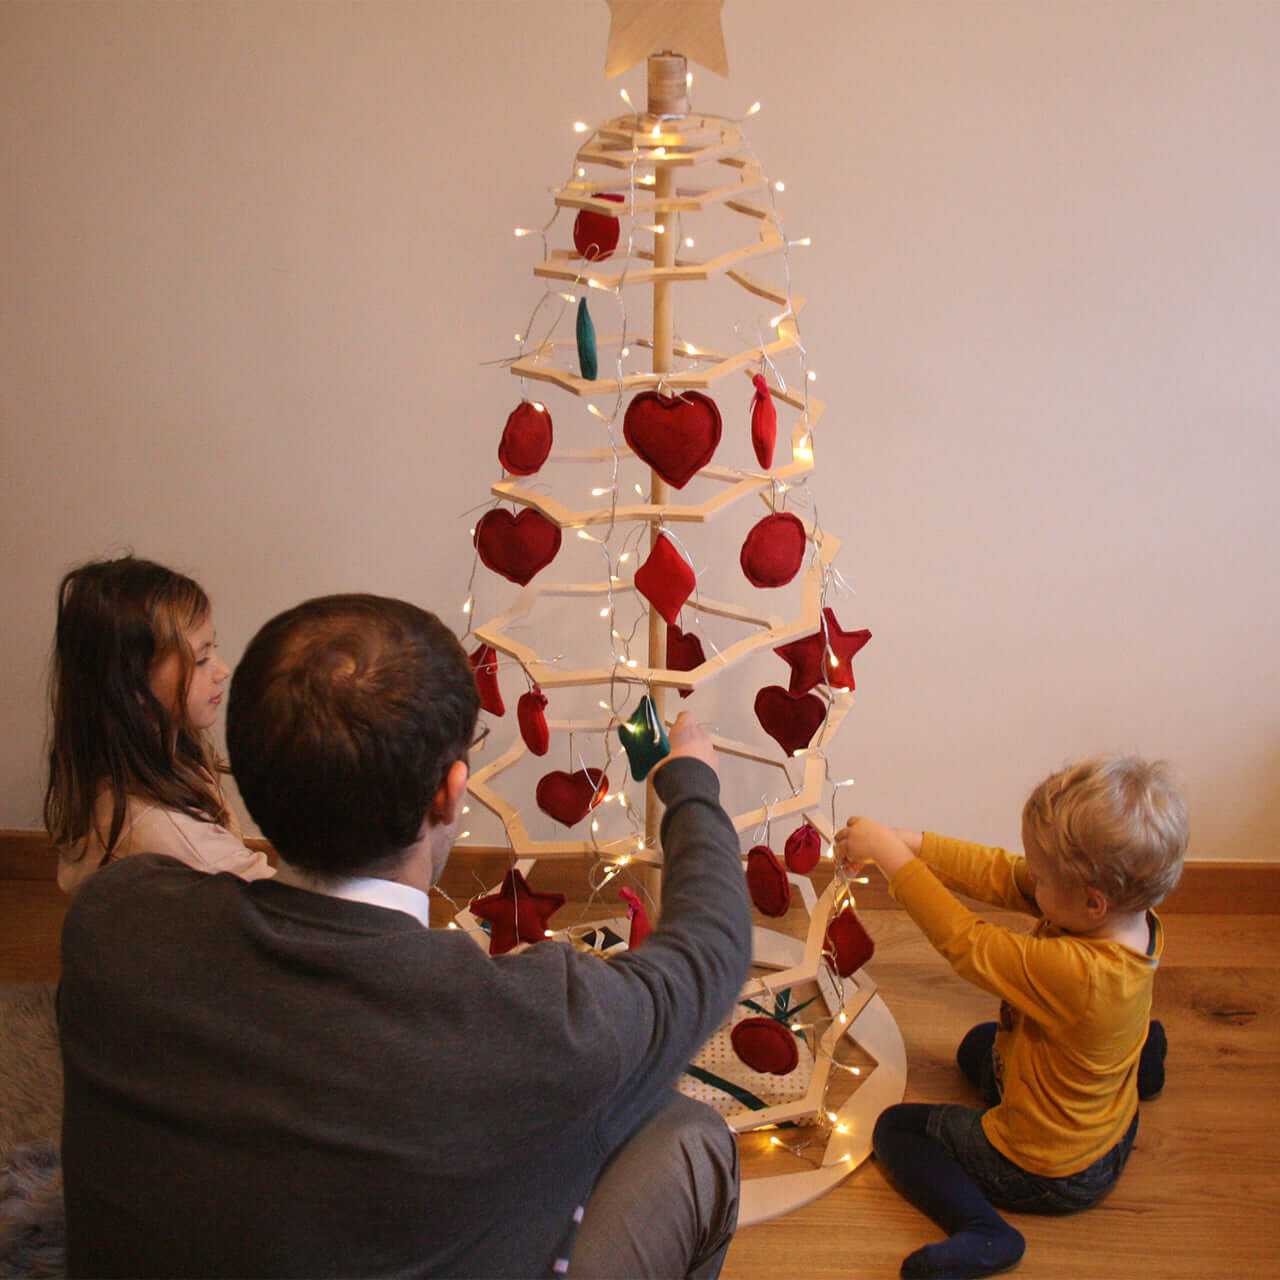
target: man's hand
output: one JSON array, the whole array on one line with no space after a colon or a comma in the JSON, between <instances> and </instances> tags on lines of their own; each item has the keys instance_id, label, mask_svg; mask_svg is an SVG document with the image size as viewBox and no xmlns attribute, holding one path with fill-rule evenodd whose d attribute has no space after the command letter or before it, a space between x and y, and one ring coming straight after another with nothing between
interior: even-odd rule
<instances>
[{"instance_id":1,"label":"man's hand","mask_svg":"<svg viewBox=\"0 0 1280 1280\"><path fill-rule=\"evenodd\" d=\"M655 768L662 768L669 760L680 757L691 757L701 760L718 773L718 761L710 735L694 718L690 712L682 710L668 734L671 751Z\"/></svg>"},{"instance_id":2,"label":"man's hand","mask_svg":"<svg viewBox=\"0 0 1280 1280\"><path fill-rule=\"evenodd\" d=\"M898 870L914 858L912 849L899 833L872 819L857 816L849 818L846 825L835 834L834 847L837 861L848 870L859 870L869 862L875 862L887 880L891 880Z\"/></svg>"}]
</instances>

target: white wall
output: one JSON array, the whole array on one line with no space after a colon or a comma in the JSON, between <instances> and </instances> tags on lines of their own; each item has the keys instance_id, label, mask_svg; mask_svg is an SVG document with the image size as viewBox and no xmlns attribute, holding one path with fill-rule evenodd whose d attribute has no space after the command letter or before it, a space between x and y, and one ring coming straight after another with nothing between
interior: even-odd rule
<instances>
[{"instance_id":1,"label":"white wall","mask_svg":"<svg viewBox=\"0 0 1280 1280\"><path fill-rule=\"evenodd\" d=\"M794 261L807 344L828 406L813 489L858 595L841 620L876 633L858 662L859 702L839 739L832 772L859 781L849 803L886 818L1009 843L1025 788L1066 757L1101 748L1172 757L1190 790L1197 858L1279 858L1280 703L1275 500L1280 419L1280 5L1240 0L729 1L724 15L732 78L697 77L697 106L730 116L763 99L750 136L772 174L785 180L788 229L815 239ZM513 384L495 368L537 296L532 251L510 228L544 222L576 146L569 124L617 114L617 84L602 77L608 14L600 0L450 0L24 3L0 2L0 513L5 563L0 599L10 676L0 685L0 827L39 826L44 679L58 576L73 563L125 547L189 570L209 588L230 661L266 616L310 593L359 588L406 595L457 621L471 566L467 509L484 501ZM642 68L621 80L643 101Z\"/></svg>"}]
</instances>

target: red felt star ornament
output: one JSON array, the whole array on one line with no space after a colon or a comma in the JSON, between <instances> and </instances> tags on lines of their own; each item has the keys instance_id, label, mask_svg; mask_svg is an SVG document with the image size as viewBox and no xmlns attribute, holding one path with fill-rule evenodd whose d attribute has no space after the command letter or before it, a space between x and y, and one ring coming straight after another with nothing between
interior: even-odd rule
<instances>
[{"instance_id":1,"label":"red felt star ornament","mask_svg":"<svg viewBox=\"0 0 1280 1280\"><path fill-rule=\"evenodd\" d=\"M824 608L825 627L812 634L776 647L775 652L791 666L791 674L788 690L791 694L805 693L820 684L851 690L855 688L852 659L871 638L870 630L845 631L840 627L832 609Z\"/></svg>"},{"instance_id":2,"label":"red felt star ornament","mask_svg":"<svg viewBox=\"0 0 1280 1280\"><path fill-rule=\"evenodd\" d=\"M498 955L510 951L520 942L538 942L546 936L548 919L566 901L562 893L543 893L532 890L521 873L513 867L508 872L499 888L493 893L473 901L469 906L472 914L491 925L489 955Z\"/></svg>"}]
</instances>

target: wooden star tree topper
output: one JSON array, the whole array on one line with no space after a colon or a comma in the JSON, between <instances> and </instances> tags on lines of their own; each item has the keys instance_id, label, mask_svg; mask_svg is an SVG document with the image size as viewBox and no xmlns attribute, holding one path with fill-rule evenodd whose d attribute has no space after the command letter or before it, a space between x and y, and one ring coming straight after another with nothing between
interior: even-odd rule
<instances>
[{"instance_id":1,"label":"wooden star tree topper","mask_svg":"<svg viewBox=\"0 0 1280 1280\"><path fill-rule=\"evenodd\" d=\"M616 76L656 52L678 53L721 76L727 76L729 71L721 20L722 0L607 0L611 13L611 25L605 68L607 77Z\"/></svg>"}]
</instances>

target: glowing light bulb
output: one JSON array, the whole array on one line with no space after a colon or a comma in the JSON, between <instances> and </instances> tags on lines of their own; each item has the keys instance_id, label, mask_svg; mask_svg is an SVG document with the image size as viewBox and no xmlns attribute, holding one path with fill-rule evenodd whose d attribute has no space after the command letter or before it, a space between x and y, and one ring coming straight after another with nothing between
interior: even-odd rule
<instances>
[{"instance_id":1,"label":"glowing light bulb","mask_svg":"<svg viewBox=\"0 0 1280 1280\"><path fill-rule=\"evenodd\" d=\"M458 839L465 839L471 836L470 830L464 831L459 835Z\"/></svg>"},{"instance_id":2,"label":"glowing light bulb","mask_svg":"<svg viewBox=\"0 0 1280 1280\"><path fill-rule=\"evenodd\" d=\"M577 169L577 177L581 178L585 177L586 173L586 169L581 167Z\"/></svg>"},{"instance_id":3,"label":"glowing light bulb","mask_svg":"<svg viewBox=\"0 0 1280 1280\"><path fill-rule=\"evenodd\" d=\"M791 242L793 245L806 247L810 246L812 242L811 237L807 236Z\"/></svg>"},{"instance_id":4,"label":"glowing light bulb","mask_svg":"<svg viewBox=\"0 0 1280 1280\"><path fill-rule=\"evenodd\" d=\"M518 343L523 343L523 335L518 332L514 334L514 340Z\"/></svg>"},{"instance_id":5,"label":"glowing light bulb","mask_svg":"<svg viewBox=\"0 0 1280 1280\"><path fill-rule=\"evenodd\" d=\"M465 805L461 811L463 815L469 814L470 810L469 805Z\"/></svg>"},{"instance_id":6,"label":"glowing light bulb","mask_svg":"<svg viewBox=\"0 0 1280 1280\"><path fill-rule=\"evenodd\" d=\"M471 613L473 606L473 600L469 597L464 603L462 607L462 611L464 615L468 615Z\"/></svg>"},{"instance_id":7,"label":"glowing light bulb","mask_svg":"<svg viewBox=\"0 0 1280 1280\"><path fill-rule=\"evenodd\" d=\"M695 242L693 236L687 236L684 241L684 245L689 248L694 247Z\"/></svg>"},{"instance_id":8,"label":"glowing light bulb","mask_svg":"<svg viewBox=\"0 0 1280 1280\"><path fill-rule=\"evenodd\" d=\"M631 552L622 552L619 557L619 564L625 563L630 558Z\"/></svg>"},{"instance_id":9,"label":"glowing light bulb","mask_svg":"<svg viewBox=\"0 0 1280 1280\"><path fill-rule=\"evenodd\" d=\"M554 936L552 930L546 929L548 930L544 930L544 937L548 938L552 938Z\"/></svg>"},{"instance_id":10,"label":"glowing light bulb","mask_svg":"<svg viewBox=\"0 0 1280 1280\"><path fill-rule=\"evenodd\" d=\"M450 921L448 924L448 928L457 930L459 928L458 924L454 921Z\"/></svg>"},{"instance_id":11,"label":"glowing light bulb","mask_svg":"<svg viewBox=\"0 0 1280 1280\"><path fill-rule=\"evenodd\" d=\"M777 181L774 185L774 189L778 192L785 192L785 184L781 181Z\"/></svg>"},{"instance_id":12,"label":"glowing light bulb","mask_svg":"<svg viewBox=\"0 0 1280 1280\"><path fill-rule=\"evenodd\" d=\"M597 417L604 420L605 416L594 403L587 403L587 411Z\"/></svg>"},{"instance_id":13,"label":"glowing light bulb","mask_svg":"<svg viewBox=\"0 0 1280 1280\"><path fill-rule=\"evenodd\" d=\"M587 132L589 127L584 121L574 121L573 128L574 132L581 134Z\"/></svg>"},{"instance_id":14,"label":"glowing light bulb","mask_svg":"<svg viewBox=\"0 0 1280 1280\"><path fill-rule=\"evenodd\" d=\"M606 606L600 610L600 617L608 617L611 611L609 607Z\"/></svg>"},{"instance_id":15,"label":"glowing light bulb","mask_svg":"<svg viewBox=\"0 0 1280 1280\"><path fill-rule=\"evenodd\" d=\"M620 356L624 359L630 355L630 347L623 347L620 352Z\"/></svg>"},{"instance_id":16,"label":"glowing light bulb","mask_svg":"<svg viewBox=\"0 0 1280 1280\"><path fill-rule=\"evenodd\" d=\"M686 72L686 89L691 88L693 81L693 72Z\"/></svg>"},{"instance_id":17,"label":"glowing light bulb","mask_svg":"<svg viewBox=\"0 0 1280 1280\"><path fill-rule=\"evenodd\" d=\"M595 541L590 534L584 529L579 529L577 532L577 536L582 539Z\"/></svg>"},{"instance_id":18,"label":"glowing light bulb","mask_svg":"<svg viewBox=\"0 0 1280 1280\"><path fill-rule=\"evenodd\" d=\"M651 137L656 138L661 137L661 124L656 122L651 132Z\"/></svg>"},{"instance_id":19,"label":"glowing light bulb","mask_svg":"<svg viewBox=\"0 0 1280 1280\"><path fill-rule=\"evenodd\" d=\"M817 378L816 372L812 370L807 372L806 377L809 382L815 382Z\"/></svg>"},{"instance_id":20,"label":"glowing light bulb","mask_svg":"<svg viewBox=\"0 0 1280 1280\"><path fill-rule=\"evenodd\" d=\"M625 87L620 90L620 97L629 107L633 106L632 101L626 88Z\"/></svg>"},{"instance_id":21,"label":"glowing light bulb","mask_svg":"<svg viewBox=\"0 0 1280 1280\"><path fill-rule=\"evenodd\" d=\"M609 491L604 488L599 487L591 489L591 495L597 497L602 496Z\"/></svg>"},{"instance_id":22,"label":"glowing light bulb","mask_svg":"<svg viewBox=\"0 0 1280 1280\"><path fill-rule=\"evenodd\" d=\"M758 101L753 103L751 107L745 113L747 117L751 116L757 113L761 110L761 103Z\"/></svg>"},{"instance_id":23,"label":"glowing light bulb","mask_svg":"<svg viewBox=\"0 0 1280 1280\"><path fill-rule=\"evenodd\" d=\"M599 824L597 820L593 820L591 829L593 833L598 832L599 828Z\"/></svg>"}]
</instances>

